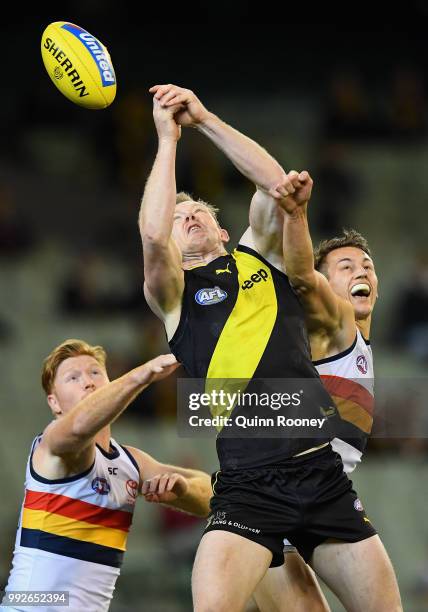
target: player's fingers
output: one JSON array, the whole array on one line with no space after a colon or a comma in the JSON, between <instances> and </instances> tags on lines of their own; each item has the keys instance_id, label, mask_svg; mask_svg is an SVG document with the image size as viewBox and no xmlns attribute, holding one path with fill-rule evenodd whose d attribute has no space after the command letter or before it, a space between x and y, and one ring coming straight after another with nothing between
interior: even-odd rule
<instances>
[{"instance_id":1,"label":"player's fingers","mask_svg":"<svg viewBox=\"0 0 428 612\"><path fill-rule=\"evenodd\" d=\"M153 493L157 491L159 477L153 477L155 478L148 479L143 482L142 489L142 494L144 494Z\"/></svg>"},{"instance_id":2,"label":"player's fingers","mask_svg":"<svg viewBox=\"0 0 428 612\"><path fill-rule=\"evenodd\" d=\"M166 367L177 363L177 360L175 356L171 353L167 354L160 355L153 360L154 361L156 362L156 365L160 365L162 367Z\"/></svg>"},{"instance_id":3,"label":"player's fingers","mask_svg":"<svg viewBox=\"0 0 428 612\"><path fill-rule=\"evenodd\" d=\"M158 85L155 93L155 97L158 99L162 98L162 96L166 94L173 86L174 85L168 84L164 85Z\"/></svg>"},{"instance_id":4,"label":"player's fingers","mask_svg":"<svg viewBox=\"0 0 428 612\"><path fill-rule=\"evenodd\" d=\"M171 106L173 104L185 104L190 101L189 100L188 96L186 93L182 92L176 92L174 96L170 99L167 105L167 106Z\"/></svg>"},{"instance_id":5,"label":"player's fingers","mask_svg":"<svg viewBox=\"0 0 428 612\"><path fill-rule=\"evenodd\" d=\"M161 105L162 106L166 106L177 94L176 88L172 88L166 92L160 99L159 101Z\"/></svg>"},{"instance_id":6,"label":"player's fingers","mask_svg":"<svg viewBox=\"0 0 428 612\"><path fill-rule=\"evenodd\" d=\"M147 494L144 496L146 501L150 503L151 502L159 503L160 499L158 495L156 494Z\"/></svg>"},{"instance_id":7,"label":"player's fingers","mask_svg":"<svg viewBox=\"0 0 428 612\"><path fill-rule=\"evenodd\" d=\"M157 476L153 478L152 477L152 482L150 487L149 490L150 493L158 493L159 491L160 482L160 478L161 477Z\"/></svg>"},{"instance_id":8,"label":"player's fingers","mask_svg":"<svg viewBox=\"0 0 428 612\"><path fill-rule=\"evenodd\" d=\"M276 186L276 189L280 195L280 197L286 197L291 194L295 193L295 188L291 182L287 180L283 182L283 183Z\"/></svg>"},{"instance_id":9,"label":"player's fingers","mask_svg":"<svg viewBox=\"0 0 428 612\"><path fill-rule=\"evenodd\" d=\"M282 188L280 192L278 188L273 188L269 190L269 195L274 198L276 199L280 199L289 195L287 191L283 189Z\"/></svg>"},{"instance_id":10,"label":"player's fingers","mask_svg":"<svg viewBox=\"0 0 428 612\"><path fill-rule=\"evenodd\" d=\"M308 172L306 171L301 171L299 175L299 179L301 182L305 182L310 181L312 180Z\"/></svg>"},{"instance_id":11,"label":"player's fingers","mask_svg":"<svg viewBox=\"0 0 428 612\"><path fill-rule=\"evenodd\" d=\"M164 371L164 369L168 369L172 371L177 368L179 364L173 354L167 354L165 355L161 355L155 358L146 364L150 371L154 373L160 373Z\"/></svg>"},{"instance_id":12,"label":"player's fingers","mask_svg":"<svg viewBox=\"0 0 428 612\"><path fill-rule=\"evenodd\" d=\"M160 477L159 481L157 494L162 495L165 491L167 488L169 476L169 474L164 474Z\"/></svg>"},{"instance_id":13,"label":"player's fingers","mask_svg":"<svg viewBox=\"0 0 428 612\"><path fill-rule=\"evenodd\" d=\"M170 474L167 484L166 491L172 491L175 485L180 477L178 474L172 474L171 476Z\"/></svg>"},{"instance_id":14,"label":"player's fingers","mask_svg":"<svg viewBox=\"0 0 428 612\"><path fill-rule=\"evenodd\" d=\"M301 185L299 177L299 173L296 171L293 170L288 173L288 180L290 181L294 188L298 188Z\"/></svg>"}]
</instances>

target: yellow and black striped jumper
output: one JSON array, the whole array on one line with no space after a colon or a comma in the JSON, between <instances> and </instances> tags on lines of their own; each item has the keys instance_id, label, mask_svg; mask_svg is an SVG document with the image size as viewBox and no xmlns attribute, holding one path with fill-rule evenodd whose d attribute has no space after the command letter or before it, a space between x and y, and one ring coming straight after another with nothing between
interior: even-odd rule
<instances>
[{"instance_id":1,"label":"yellow and black striped jumper","mask_svg":"<svg viewBox=\"0 0 428 612\"><path fill-rule=\"evenodd\" d=\"M311 416L321 418L327 409L334 412L334 404L326 391L312 362L304 320L304 311L285 274L276 269L253 249L240 245L232 253L217 258L206 265L184 271L185 281L181 317L177 330L169 343L171 350L184 367L191 378L218 379L311 379ZM275 464L310 448L328 441L333 437L326 426L321 438L300 438L288 435L280 438L252 437L240 438L235 429L223 427L217 437L217 450L221 469L232 469ZM244 391L254 390L251 381ZM245 410L240 405L234 409L234 417L237 410Z\"/></svg>"}]
</instances>

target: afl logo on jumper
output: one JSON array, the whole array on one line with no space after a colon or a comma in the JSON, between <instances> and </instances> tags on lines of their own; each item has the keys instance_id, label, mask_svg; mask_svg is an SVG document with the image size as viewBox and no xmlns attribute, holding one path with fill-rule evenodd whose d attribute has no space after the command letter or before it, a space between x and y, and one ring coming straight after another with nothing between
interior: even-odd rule
<instances>
[{"instance_id":1,"label":"afl logo on jumper","mask_svg":"<svg viewBox=\"0 0 428 612\"><path fill-rule=\"evenodd\" d=\"M195 295L195 300L198 304L202 306L206 306L216 304L221 302L227 298L227 292L221 289L217 285L213 288L204 288L199 290Z\"/></svg>"},{"instance_id":2,"label":"afl logo on jumper","mask_svg":"<svg viewBox=\"0 0 428 612\"><path fill-rule=\"evenodd\" d=\"M108 494L110 490L110 486L108 482L105 478L97 477L95 478L94 478L91 485L93 490L97 493L102 495L106 495Z\"/></svg>"},{"instance_id":3,"label":"afl logo on jumper","mask_svg":"<svg viewBox=\"0 0 428 612\"><path fill-rule=\"evenodd\" d=\"M364 355L359 355L356 360L356 364L359 371L363 374L367 374L368 368L367 361Z\"/></svg>"}]
</instances>

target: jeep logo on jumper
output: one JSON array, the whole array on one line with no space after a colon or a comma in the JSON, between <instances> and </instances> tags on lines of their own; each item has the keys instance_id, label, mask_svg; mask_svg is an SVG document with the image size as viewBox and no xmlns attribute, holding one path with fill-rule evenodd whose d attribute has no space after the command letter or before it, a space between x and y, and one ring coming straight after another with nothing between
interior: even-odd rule
<instances>
[{"instance_id":1,"label":"jeep logo on jumper","mask_svg":"<svg viewBox=\"0 0 428 612\"><path fill-rule=\"evenodd\" d=\"M264 269L260 269L257 273L252 274L250 278L244 281L241 287L243 290L247 289L252 288L255 283L258 283L262 281L262 279L265 283L269 277L269 276L268 272Z\"/></svg>"},{"instance_id":2,"label":"jeep logo on jumper","mask_svg":"<svg viewBox=\"0 0 428 612\"><path fill-rule=\"evenodd\" d=\"M228 293L217 286L213 288L204 288L199 290L195 295L195 299L198 304L204 306L212 305L221 302L227 298Z\"/></svg>"}]
</instances>

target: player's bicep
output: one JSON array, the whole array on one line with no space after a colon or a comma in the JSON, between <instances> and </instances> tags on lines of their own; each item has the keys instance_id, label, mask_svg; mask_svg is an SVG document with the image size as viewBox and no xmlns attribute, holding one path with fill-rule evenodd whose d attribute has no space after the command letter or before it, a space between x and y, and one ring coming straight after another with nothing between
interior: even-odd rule
<instances>
[{"instance_id":1,"label":"player's bicep","mask_svg":"<svg viewBox=\"0 0 428 612\"><path fill-rule=\"evenodd\" d=\"M148 302L152 309L159 315L159 313L165 314L171 311L179 304L184 288L184 274L181 265L181 255L178 248L173 239L170 239L168 243L163 245L149 243L144 245L143 251L144 255L145 294Z\"/></svg>"},{"instance_id":2,"label":"player's bicep","mask_svg":"<svg viewBox=\"0 0 428 612\"><path fill-rule=\"evenodd\" d=\"M126 445L125 448L129 451L136 462L138 466L141 481L149 479L157 475L161 472L163 464L160 463L150 455L138 448Z\"/></svg>"}]
</instances>

